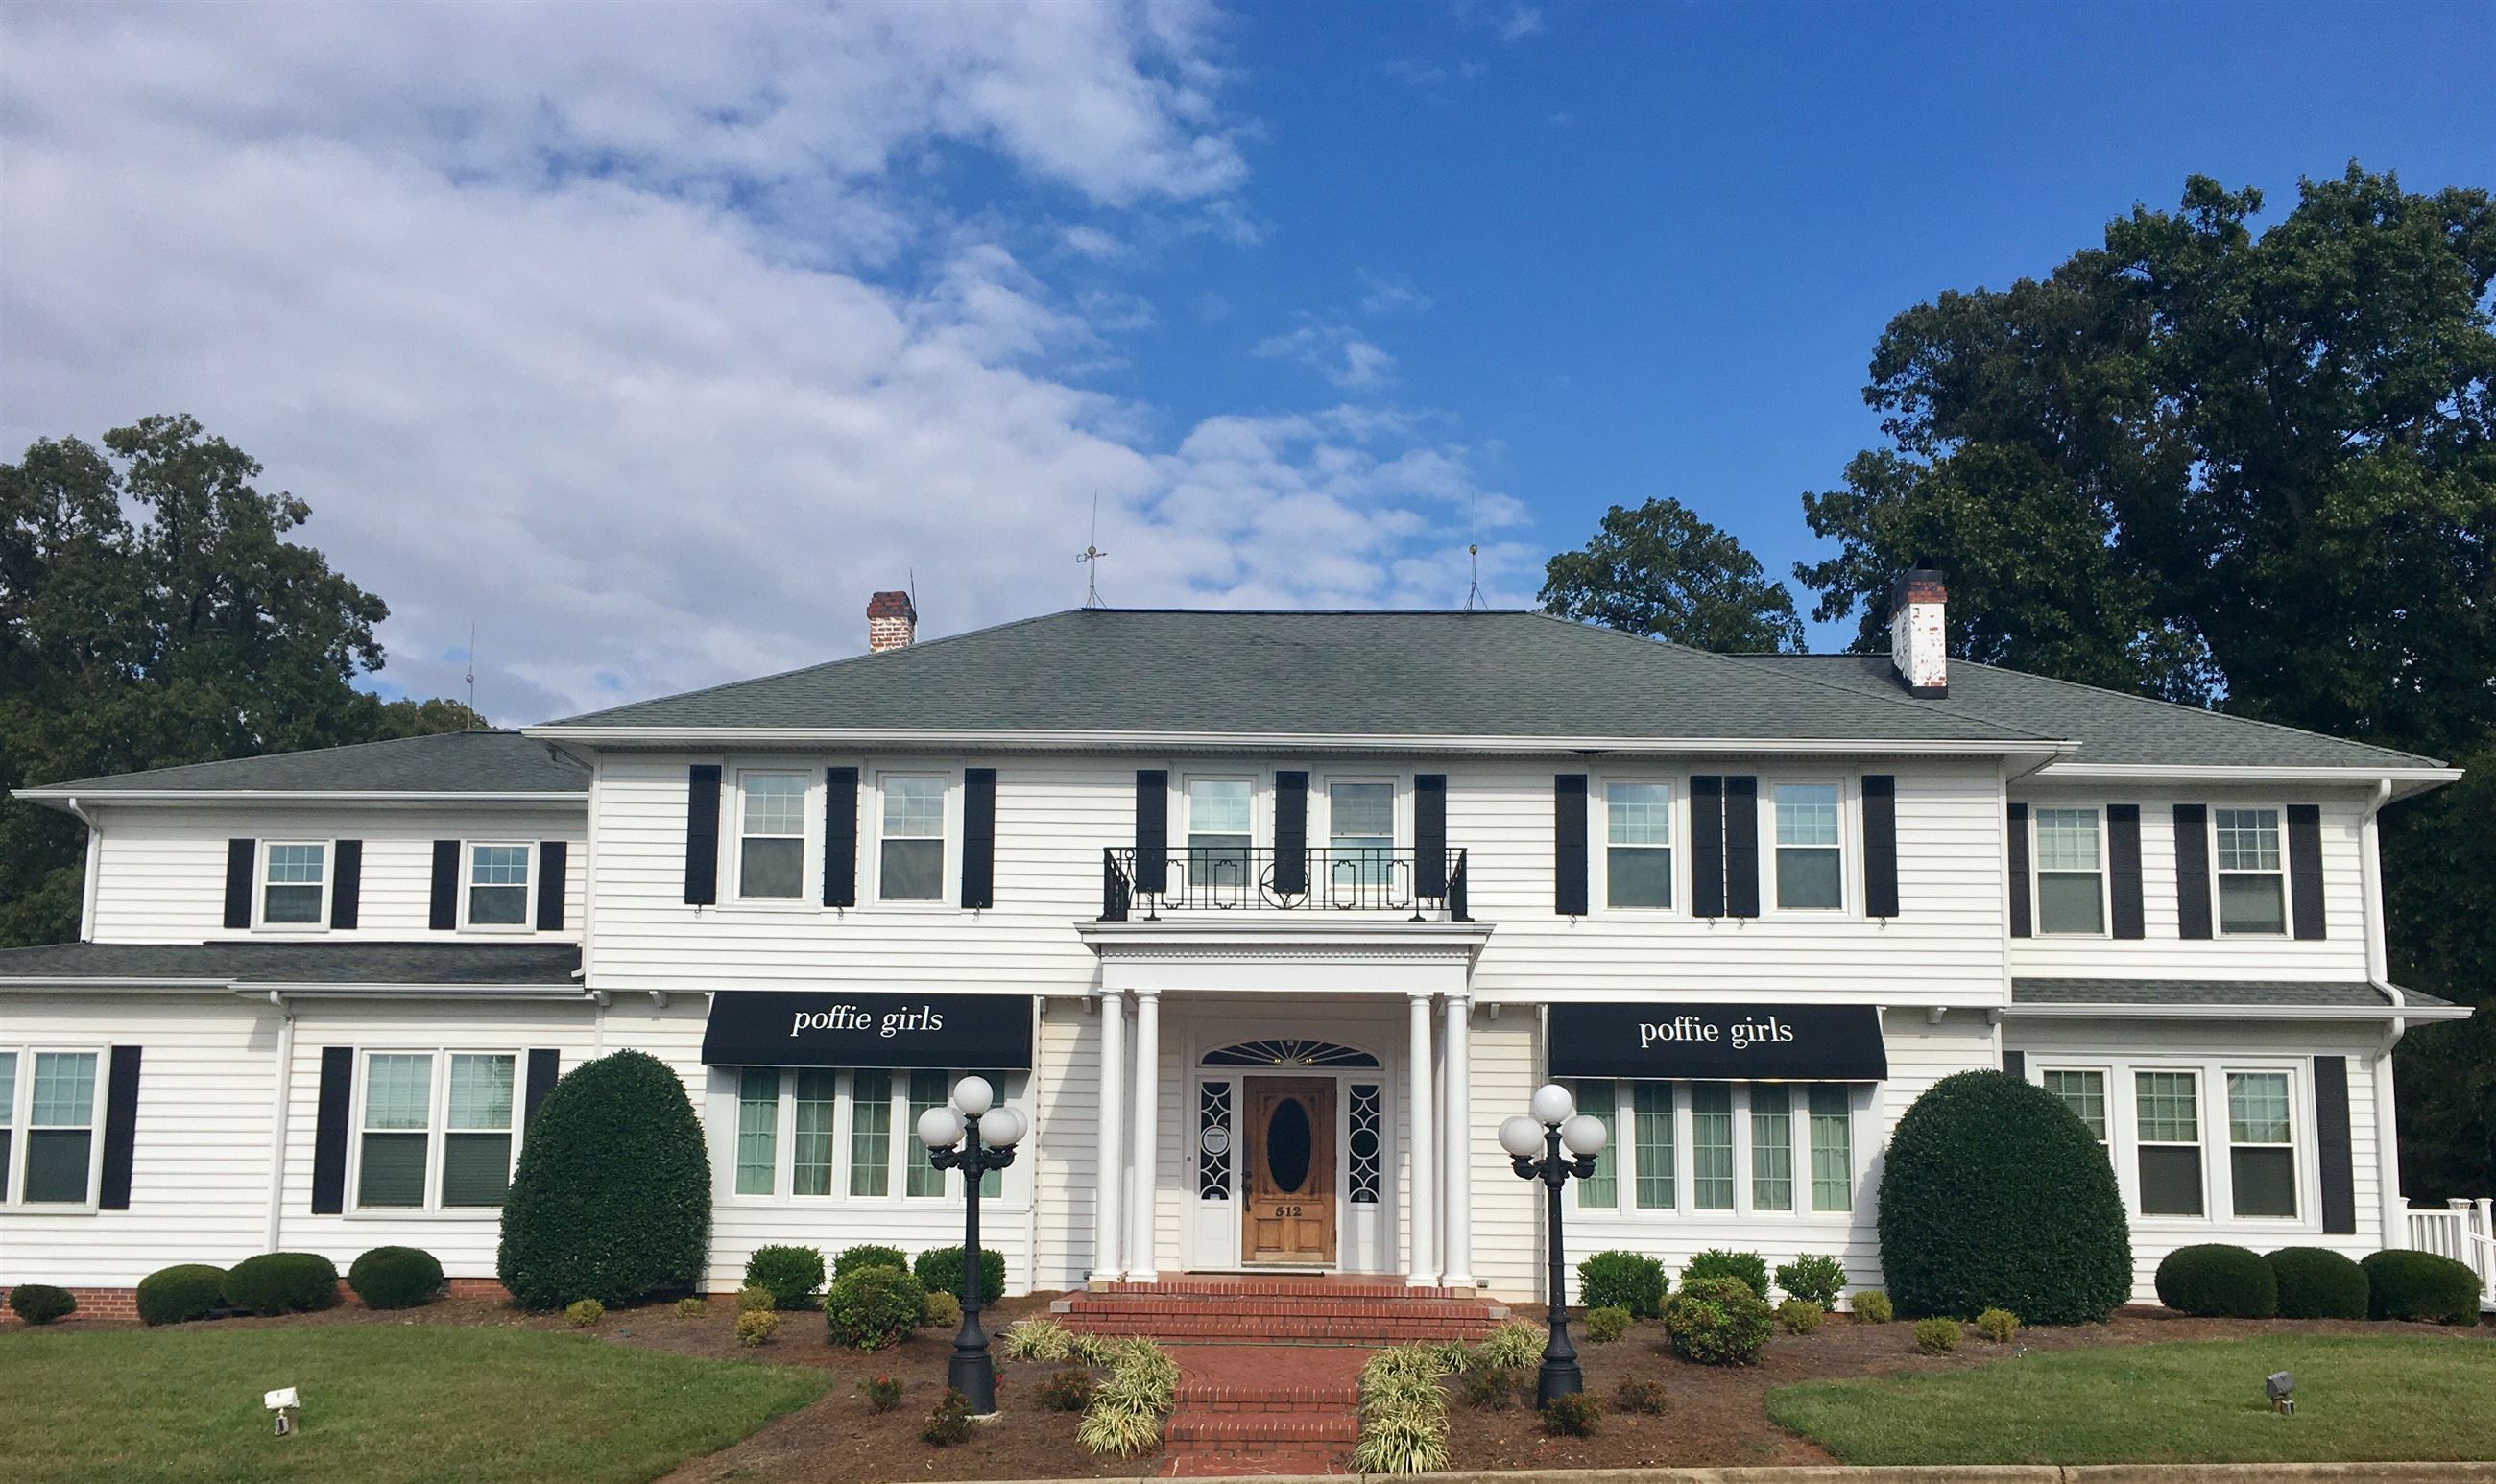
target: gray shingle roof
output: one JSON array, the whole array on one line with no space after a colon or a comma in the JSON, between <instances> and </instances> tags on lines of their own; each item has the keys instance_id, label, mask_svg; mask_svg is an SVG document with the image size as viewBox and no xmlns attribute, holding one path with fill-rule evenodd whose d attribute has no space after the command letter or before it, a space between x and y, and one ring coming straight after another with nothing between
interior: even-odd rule
<instances>
[{"instance_id":1,"label":"gray shingle roof","mask_svg":"<svg viewBox=\"0 0 2496 1484\"><path fill-rule=\"evenodd\" d=\"M1999 742L2014 746L2052 736L1965 711L1925 707L1719 656L1527 612L1073 610L920 644L572 718L551 727L836 729L1041 730L1244 734Z\"/></svg>"},{"instance_id":2,"label":"gray shingle roof","mask_svg":"<svg viewBox=\"0 0 2496 1484\"><path fill-rule=\"evenodd\" d=\"M281 943L238 942L175 944L71 943L0 949L0 980L61 982L120 979L181 980L257 985L431 985L491 987L577 987L581 951L575 943Z\"/></svg>"},{"instance_id":3,"label":"gray shingle roof","mask_svg":"<svg viewBox=\"0 0 2496 1484\"><path fill-rule=\"evenodd\" d=\"M2344 739L1965 661L1951 661L1949 668L1950 696L1942 700L1905 698L1887 655L1743 656L1750 664L1862 693L1897 696L1916 708L1970 713L2012 727L2078 740L2082 745L2073 761L2184 766L2256 765L2369 768L2437 766L2435 759Z\"/></svg>"},{"instance_id":4,"label":"gray shingle roof","mask_svg":"<svg viewBox=\"0 0 2496 1484\"><path fill-rule=\"evenodd\" d=\"M2314 1007L2391 1008L2389 997L2365 981L2301 982L2018 977L2012 980L2013 1005L2204 1005L2253 1008ZM2448 1006L2450 1003L2417 991L2403 991L2409 1005L2428 1008Z\"/></svg>"},{"instance_id":5,"label":"gray shingle roof","mask_svg":"<svg viewBox=\"0 0 2496 1484\"><path fill-rule=\"evenodd\" d=\"M101 798L118 793L175 792L293 792L530 793L586 797L588 770L554 754L548 746L510 730L472 730L188 765L47 785L18 791L37 795L66 793Z\"/></svg>"}]
</instances>

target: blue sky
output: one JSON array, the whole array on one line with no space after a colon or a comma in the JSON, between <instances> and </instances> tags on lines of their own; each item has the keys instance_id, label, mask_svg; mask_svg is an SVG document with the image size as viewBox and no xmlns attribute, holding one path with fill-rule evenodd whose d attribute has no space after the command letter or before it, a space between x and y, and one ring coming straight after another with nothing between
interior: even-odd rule
<instances>
[{"instance_id":1,"label":"blue sky","mask_svg":"<svg viewBox=\"0 0 2496 1484\"><path fill-rule=\"evenodd\" d=\"M0 14L1 443L103 430L149 412L190 410L315 509L303 537L391 605L384 691L456 695L470 624L480 631L480 699L497 720L526 721L856 652L867 592L916 578L930 635L1073 604L1094 500L1112 603L1251 605L1445 605L1463 598L1466 541L1479 533L1492 600L1528 603L1549 553L1583 541L1606 505L1671 494L1738 535L1777 575L1815 553L1798 503L1879 435L1859 396L1870 347L1889 316L1935 294L2046 271L2137 201L2170 206L2192 170L2291 201L2298 176L2390 167L2414 189L2496 184L2485 106L2488 7L1226 5L1205 0L931 0L916 5L12 6Z\"/></svg>"}]
</instances>

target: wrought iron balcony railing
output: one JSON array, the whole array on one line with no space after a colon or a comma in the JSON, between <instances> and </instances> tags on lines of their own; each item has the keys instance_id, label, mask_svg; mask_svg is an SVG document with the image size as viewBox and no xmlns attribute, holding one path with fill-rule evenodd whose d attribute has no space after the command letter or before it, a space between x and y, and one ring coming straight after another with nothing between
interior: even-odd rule
<instances>
[{"instance_id":1,"label":"wrought iron balcony railing","mask_svg":"<svg viewBox=\"0 0 2496 1484\"><path fill-rule=\"evenodd\" d=\"M1175 849L1142 856L1132 847L1104 850L1104 921L1157 920L1163 911L1279 911L1404 912L1418 922L1438 914L1454 921L1468 921L1465 850L1325 847L1291 851L1224 846Z\"/></svg>"}]
</instances>

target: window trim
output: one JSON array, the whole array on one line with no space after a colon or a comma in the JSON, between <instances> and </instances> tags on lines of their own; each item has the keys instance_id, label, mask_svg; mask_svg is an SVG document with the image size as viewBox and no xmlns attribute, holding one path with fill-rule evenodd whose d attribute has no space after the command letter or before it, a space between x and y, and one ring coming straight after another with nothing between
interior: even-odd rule
<instances>
[{"instance_id":1,"label":"window trim","mask_svg":"<svg viewBox=\"0 0 2496 1484\"><path fill-rule=\"evenodd\" d=\"M1168 817L1176 823L1166 844L1170 854L1188 860L1187 898L1192 904L1235 888L1200 881L1195 879L1195 828L1192 787L1199 783L1244 784L1248 789L1247 848L1251 864L1245 881L1237 884L1236 891L1241 900L1252 900L1259 889L1254 862L1256 850L1271 844L1270 775L1244 768L1214 768L1202 770L1172 770L1171 802Z\"/></svg>"},{"instance_id":2,"label":"window trim","mask_svg":"<svg viewBox=\"0 0 2496 1484\"><path fill-rule=\"evenodd\" d=\"M1599 1206L1570 1204L1569 1218L1613 1227L1669 1219L1707 1222L1763 1221L1784 1225L1845 1231L1863 1214L1867 1152L1860 1125L1872 1105L1862 1083L1816 1081L1638 1078L1563 1078L1573 1092L1583 1082L1610 1082L1614 1092L1613 1136L1603 1155L1616 1183L1614 1203ZM1756 1203L1752 1092L1763 1084L1784 1087L1791 1095L1788 1134L1790 1201L1787 1209L1760 1209ZM1638 1166L1636 1146L1637 1088L1646 1083L1671 1090L1672 1202L1668 1207L1638 1204ZM1732 1206L1700 1208L1697 1203L1696 1100L1693 1089L1721 1086L1730 1092ZM1814 1190L1810 1094L1823 1086L1842 1091L1847 1133L1847 1208L1820 1210Z\"/></svg>"},{"instance_id":3,"label":"window trim","mask_svg":"<svg viewBox=\"0 0 2496 1484\"><path fill-rule=\"evenodd\" d=\"M933 1211L963 1196L960 1170L949 1170L940 1191L912 1195L908 1172L924 1157L909 1108L912 1072L941 1070L948 1094L960 1077L977 1073L999 1083L999 1102L1011 1101L1036 1116L1037 1104L1029 1094L1035 1071L991 1068L735 1067L709 1067L702 1119L712 1153L714 1205L747 1208L852 1208L868 1211ZM827 1194L796 1193L796 1077L808 1071L832 1073L835 1079ZM856 1075L860 1069L890 1074L888 1181L884 1195L853 1194ZM737 1154L744 1075L750 1071L768 1071L776 1077L772 1187L769 1194L737 1191ZM1033 1204L1028 1159L999 1172L1001 1193L983 1195L983 1203L1019 1212Z\"/></svg>"},{"instance_id":4,"label":"window trim","mask_svg":"<svg viewBox=\"0 0 2496 1484\"><path fill-rule=\"evenodd\" d=\"M1860 781L1844 776L1800 774L1792 776L1762 776L1763 797L1758 819L1762 914L1822 920L1860 914L1860 887L1854 865L1861 850L1857 837L1857 800ZM1796 787L1825 787L1835 790L1838 902L1834 907L1789 907L1784 903L1778 881L1778 852L1783 849L1828 850L1829 846L1781 847L1777 842L1776 796L1781 789Z\"/></svg>"},{"instance_id":5,"label":"window trim","mask_svg":"<svg viewBox=\"0 0 2496 1484\"><path fill-rule=\"evenodd\" d=\"M820 893L807 889L822 855L820 834L822 768L781 762L734 764L730 770L725 803L733 811L721 832L727 888L723 905L777 912L820 906ZM798 828L795 834L755 835L752 839L796 840L800 844L796 891L789 896L748 896L743 881L747 781L766 777L796 779L799 785Z\"/></svg>"},{"instance_id":6,"label":"window trim","mask_svg":"<svg viewBox=\"0 0 2496 1484\"><path fill-rule=\"evenodd\" d=\"M348 1123L349 1135L343 1218L355 1221L427 1220L500 1221L504 1205L444 1205L440 1196L450 1132L491 1132L481 1128L452 1129L448 1124L452 1059L456 1056L505 1057L514 1063L509 1180L516 1172L524 1134L528 1048L460 1042L374 1043L355 1045L354 1094ZM371 1131L366 1126L371 1082L370 1060L375 1055L425 1055L432 1058L428 1084L424 1198L418 1206L363 1205L360 1190L365 1136Z\"/></svg>"},{"instance_id":7,"label":"window trim","mask_svg":"<svg viewBox=\"0 0 2496 1484\"><path fill-rule=\"evenodd\" d=\"M109 1097L110 1047L96 1043L31 1041L0 1045L0 1058L15 1057L11 1104L0 1110L0 1121L10 1133L6 1169L0 1169L0 1210L12 1216L85 1216L99 1213L105 1138L105 1104ZM84 1128L90 1135L84 1198L77 1202L28 1201L22 1190L28 1168L27 1150L33 1128L31 1122L36 1058L42 1054L93 1056L95 1073L85 1126L52 1125L47 1128Z\"/></svg>"},{"instance_id":8,"label":"window trim","mask_svg":"<svg viewBox=\"0 0 2496 1484\"><path fill-rule=\"evenodd\" d=\"M2230 1221L2293 1225L2305 1221L2312 1197L2304 1176L2304 1152L2313 1139L2299 1136L2309 1122L2299 1103L2299 1078L2292 1068L2250 1065L2231 1060L2222 1063L2218 1073L2227 1104L2217 1111L2227 1126L2225 1147L2230 1156L2226 1189ZM2232 1156L2236 1149L2287 1149L2290 1158L2292 1211L2286 1216L2238 1212ZM2288 1137L2285 1143L2239 1143L2234 1136L2232 1079L2238 1076L2282 1076L2286 1082L2286 1111Z\"/></svg>"},{"instance_id":9,"label":"window trim","mask_svg":"<svg viewBox=\"0 0 2496 1484\"><path fill-rule=\"evenodd\" d=\"M1689 850L1684 847L1688 832L1688 791L1682 775L1636 772L1599 773L1589 787L1588 841L1601 849L1601 898L1604 912L1644 918L1675 918L1688 916L1688 889ZM1666 788L1667 843L1661 848L1666 853L1668 902L1660 907L1613 904L1610 897L1609 794L1616 785L1654 785ZM1622 849L1644 850L1660 849L1652 846L1629 846Z\"/></svg>"},{"instance_id":10,"label":"window trim","mask_svg":"<svg viewBox=\"0 0 2496 1484\"><path fill-rule=\"evenodd\" d=\"M2106 805L2090 802L2030 802L2029 807L2029 887L2034 908L2034 936L2071 941L2104 940L2111 938L2111 890L2110 847ZM2097 837L2098 924L2094 930L2050 930L2045 927L2043 884L2046 875L2078 876L2086 873L2065 869L2048 870L2043 863L2043 812L2088 812L2094 819Z\"/></svg>"},{"instance_id":11,"label":"window trim","mask_svg":"<svg viewBox=\"0 0 2496 1484\"><path fill-rule=\"evenodd\" d=\"M2226 1053L2133 1055L2091 1051L2043 1055L2031 1050L2023 1076L2042 1088L2046 1070L2097 1072L2106 1078L2108 1091L2108 1151L2127 1216L2135 1228L2188 1233L2246 1223L2276 1236L2283 1233L2321 1234L2320 1155L2313 1097L2313 1056ZM2224 1098L2214 1102L2208 1092L2214 1084L2223 1091L2230 1073L2279 1073L2288 1076L2292 1159L2297 1213L2294 1217L2236 1216L2232 1181L2222 1157L2233 1148ZM2202 1215L2144 1214L2141 1208L2137 1160L2137 1106L2134 1075L2140 1072L2193 1072L2197 1077L2198 1121L2202 1154Z\"/></svg>"},{"instance_id":12,"label":"window trim","mask_svg":"<svg viewBox=\"0 0 2496 1484\"><path fill-rule=\"evenodd\" d=\"M277 934L325 934L329 931L336 877L336 839L332 837L271 837L257 841L252 912L254 932ZM303 883L275 883L270 880L271 852L279 847L318 846L323 852L320 905L315 920L306 922L269 921L266 915L268 891L273 884L307 884Z\"/></svg>"},{"instance_id":13,"label":"window trim","mask_svg":"<svg viewBox=\"0 0 2496 1484\"><path fill-rule=\"evenodd\" d=\"M1311 773L1308 848L1312 854L1309 893L1313 906L1323 902L1331 877L1335 845L1333 788L1339 785L1381 785L1389 790L1389 829L1386 869L1390 881L1396 874L1395 852L1413 849L1412 798L1413 790L1410 773L1357 771Z\"/></svg>"},{"instance_id":14,"label":"window trim","mask_svg":"<svg viewBox=\"0 0 2496 1484\"><path fill-rule=\"evenodd\" d=\"M497 935L526 934L536 931L535 902L540 867L538 842L497 838L479 838L460 841L461 864L457 909L457 927L459 932ZM478 888L475 880L476 850L487 848L521 849L525 878L519 885L522 904L521 921L513 924L478 923L472 920L473 892Z\"/></svg>"},{"instance_id":15,"label":"window trim","mask_svg":"<svg viewBox=\"0 0 2496 1484\"><path fill-rule=\"evenodd\" d=\"M2212 937L2271 941L2287 940L2293 936L2294 903L2289 874L2290 852L2287 824L2288 809L2284 803L2268 802L2208 803L2204 827L2207 842ZM2271 870L2231 870L2221 867L2219 849L2219 819L2222 812L2266 812L2273 816L2278 845L2278 866ZM2270 876L2278 884L2281 925L2275 930L2231 930L2226 923L2224 879L2229 876Z\"/></svg>"},{"instance_id":16,"label":"window trim","mask_svg":"<svg viewBox=\"0 0 2496 1484\"><path fill-rule=\"evenodd\" d=\"M871 818L861 821L862 842L873 844L860 867L861 886L866 895L861 905L880 911L915 912L958 911L963 792L960 768L942 765L913 765L897 761L872 769L864 783ZM893 839L937 839L943 844L937 897L890 899L884 895L885 785L889 779L932 779L940 785L943 820L937 836L897 836Z\"/></svg>"}]
</instances>

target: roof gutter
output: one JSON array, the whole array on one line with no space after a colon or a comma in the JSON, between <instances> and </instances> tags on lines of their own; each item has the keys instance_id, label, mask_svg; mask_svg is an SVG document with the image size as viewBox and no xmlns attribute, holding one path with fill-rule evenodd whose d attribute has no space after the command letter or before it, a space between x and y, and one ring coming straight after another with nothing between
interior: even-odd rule
<instances>
[{"instance_id":1,"label":"roof gutter","mask_svg":"<svg viewBox=\"0 0 2496 1484\"><path fill-rule=\"evenodd\" d=\"M14 797L89 819L81 809L91 806L136 804L203 806L265 804L269 803L415 805L456 804L502 804L586 805L587 789L575 792L340 789L336 790L181 789L115 789L74 791L53 788L30 788L12 790Z\"/></svg>"},{"instance_id":2,"label":"roof gutter","mask_svg":"<svg viewBox=\"0 0 2496 1484\"><path fill-rule=\"evenodd\" d=\"M2025 1018L2283 1020L2347 1020L2351 1021L2450 1020L2467 1019L2473 1012L2472 1006L2403 1006L2396 1002L2375 1006L2347 1005L2155 1005L2133 1003L2065 1003L2022 1005L2014 1002L2001 1010L2005 1016Z\"/></svg>"},{"instance_id":3,"label":"roof gutter","mask_svg":"<svg viewBox=\"0 0 2496 1484\"><path fill-rule=\"evenodd\" d=\"M2377 807L2463 778L2463 769L2425 764L2387 768L2356 764L2345 766L2122 764L2055 759L2043 770L2052 780L2096 780L2148 783L2324 784L2378 789Z\"/></svg>"},{"instance_id":4,"label":"roof gutter","mask_svg":"<svg viewBox=\"0 0 2496 1484\"><path fill-rule=\"evenodd\" d=\"M2038 752L2060 755L2078 751L2077 741L2020 738L1889 739L1563 735L1537 736L1410 733L1344 733L858 727L556 727L522 728L523 735L542 740L610 749L718 750L843 746L997 751L1089 750L1373 751L1537 755L1582 753L1810 755L1845 754L1993 756Z\"/></svg>"}]
</instances>

